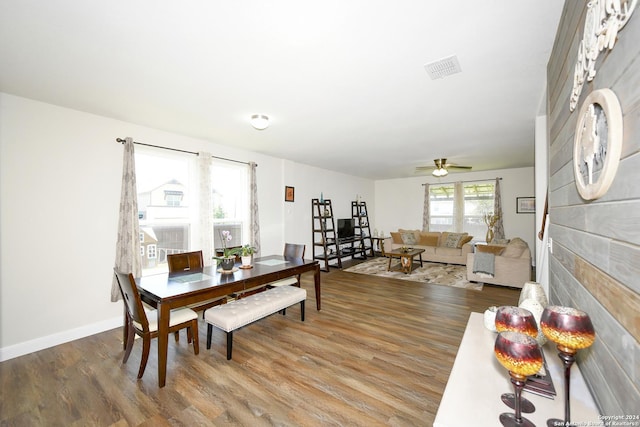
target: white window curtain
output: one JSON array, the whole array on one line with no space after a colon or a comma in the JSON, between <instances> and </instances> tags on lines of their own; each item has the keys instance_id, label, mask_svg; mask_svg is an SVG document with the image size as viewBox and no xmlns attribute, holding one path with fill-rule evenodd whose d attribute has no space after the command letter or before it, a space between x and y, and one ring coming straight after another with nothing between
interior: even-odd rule
<instances>
[{"instance_id":1,"label":"white window curtain","mask_svg":"<svg viewBox=\"0 0 640 427\"><path fill-rule=\"evenodd\" d=\"M212 259L214 255L214 247L213 230L214 230L213 211L212 186L211 179L212 157L210 153L204 152L198 152L198 158L199 184L198 195L199 205L198 214L200 230L199 235L200 240L199 245L202 251L204 264L206 266L211 265Z\"/></svg>"},{"instance_id":2,"label":"white window curtain","mask_svg":"<svg viewBox=\"0 0 640 427\"><path fill-rule=\"evenodd\" d=\"M256 174L257 164L254 162L249 162L250 174L250 229L252 246L256 248L256 252L260 252L260 230L259 221L258 200L257 179Z\"/></svg>"},{"instance_id":3,"label":"white window curtain","mask_svg":"<svg viewBox=\"0 0 640 427\"><path fill-rule=\"evenodd\" d=\"M463 232L464 226L464 209L465 205L464 198L464 187L463 182L459 181L454 183L454 197L453 216L454 226L453 228L454 232Z\"/></svg>"},{"instance_id":4,"label":"white window curtain","mask_svg":"<svg viewBox=\"0 0 640 427\"><path fill-rule=\"evenodd\" d=\"M424 194L423 213L422 226L422 230L426 232L430 231L429 230L430 218L430 187L428 183L424 184Z\"/></svg>"},{"instance_id":5,"label":"white window curtain","mask_svg":"<svg viewBox=\"0 0 640 427\"><path fill-rule=\"evenodd\" d=\"M503 216L501 198L500 182L500 178L496 178L494 189L494 214L500 215L494 227L494 239L505 239L505 235L503 221Z\"/></svg>"},{"instance_id":6,"label":"white window curtain","mask_svg":"<svg viewBox=\"0 0 640 427\"><path fill-rule=\"evenodd\" d=\"M134 146L132 138L126 137L124 145L121 197L119 215L118 234L116 248L115 268L119 271L127 273L131 273L136 277L141 277L140 242L140 231L138 215L137 194L135 167ZM112 282L111 295L111 301L115 302L121 299L121 293L114 274Z\"/></svg>"}]
</instances>

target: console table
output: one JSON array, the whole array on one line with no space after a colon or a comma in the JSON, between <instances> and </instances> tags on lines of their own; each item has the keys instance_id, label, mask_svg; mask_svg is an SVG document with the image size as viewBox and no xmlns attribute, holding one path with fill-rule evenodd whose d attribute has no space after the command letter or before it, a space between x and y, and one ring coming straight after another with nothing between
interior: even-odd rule
<instances>
[{"instance_id":1,"label":"console table","mask_svg":"<svg viewBox=\"0 0 640 427\"><path fill-rule=\"evenodd\" d=\"M465 332L463 337L434 422L434 427L472 426L500 426L499 415L504 412L514 412L501 401L501 394L514 391L507 370L500 365L494 354L494 342L497 334L484 328L482 313L471 313ZM553 380L557 394L553 400L525 391L521 394L536 406L535 412L522 415L539 427L546 427L548 418L564 419L564 369L557 355L555 344L548 342L543 348L549 371ZM571 382L570 387L571 421L583 425L597 426L602 425L596 405L580 372L578 365L574 364L571 371Z\"/></svg>"}]
</instances>

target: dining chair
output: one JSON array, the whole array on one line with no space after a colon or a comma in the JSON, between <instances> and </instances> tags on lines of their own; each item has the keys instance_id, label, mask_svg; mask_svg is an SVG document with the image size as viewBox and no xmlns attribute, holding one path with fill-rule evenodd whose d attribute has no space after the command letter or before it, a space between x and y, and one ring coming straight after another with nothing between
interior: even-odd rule
<instances>
[{"instance_id":1,"label":"dining chair","mask_svg":"<svg viewBox=\"0 0 640 427\"><path fill-rule=\"evenodd\" d=\"M167 255L167 261L170 273L179 272L186 272L186 271L202 269L204 264L202 250L182 253L171 254Z\"/></svg>"},{"instance_id":2,"label":"dining chair","mask_svg":"<svg viewBox=\"0 0 640 427\"><path fill-rule=\"evenodd\" d=\"M127 336L123 363L126 363L130 355L136 334L143 339L143 350L137 377L139 380L143 376L149 356L151 339L158 337L157 310L145 310L133 275L117 271L114 267L114 273L121 292L127 313L125 327L129 331L124 335ZM170 311L169 332L177 332L182 329L187 328L188 343L193 342L194 353L199 355L198 314L189 308L179 308Z\"/></svg>"},{"instance_id":3,"label":"dining chair","mask_svg":"<svg viewBox=\"0 0 640 427\"><path fill-rule=\"evenodd\" d=\"M304 257L306 246L303 244L299 244L285 243L283 255L286 258L290 258L302 260L304 259ZM269 283L267 286L270 287L293 285L300 287L300 275L297 275L279 280L274 282Z\"/></svg>"},{"instance_id":4,"label":"dining chair","mask_svg":"<svg viewBox=\"0 0 640 427\"><path fill-rule=\"evenodd\" d=\"M169 273L194 272L202 272L204 264L202 250L168 255L167 260L169 268ZM187 307L195 311L202 311L203 319L205 310L214 306L222 304L226 302L226 295L187 305Z\"/></svg>"}]
</instances>

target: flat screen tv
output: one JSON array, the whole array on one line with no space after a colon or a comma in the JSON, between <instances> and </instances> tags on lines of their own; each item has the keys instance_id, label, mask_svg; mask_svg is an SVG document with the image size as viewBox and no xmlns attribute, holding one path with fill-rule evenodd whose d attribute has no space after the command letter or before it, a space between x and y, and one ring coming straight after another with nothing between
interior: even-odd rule
<instances>
[{"instance_id":1,"label":"flat screen tv","mask_svg":"<svg viewBox=\"0 0 640 427\"><path fill-rule=\"evenodd\" d=\"M350 239L355 237L355 230L354 232L355 220L352 218L348 218L344 219L337 219L337 235L339 239Z\"/></svg>"}]
</instances>

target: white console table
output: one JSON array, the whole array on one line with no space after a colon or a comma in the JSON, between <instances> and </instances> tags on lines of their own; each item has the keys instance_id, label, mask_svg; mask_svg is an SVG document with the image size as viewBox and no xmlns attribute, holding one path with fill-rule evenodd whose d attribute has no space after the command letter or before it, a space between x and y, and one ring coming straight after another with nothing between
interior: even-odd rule
<instances>
[{"instance_id":1,"label":"white console table","mask_svg":"<svg viewBox=\"0 0 640 427\"><path fill-rule=\"evenodd\" d=\"M499 415L504 412L515 412L501 401L501 395L506 392L513 392L513 387L507 370L499 364L494 354L494 345L497 334L484 328L483 313L471 313L463 338L461 343L434 422L434 427L485 426L500 426ZM564 381L564 370L553 343L548 342L543 348L548 367L557 393L554 400L525 391L521 394L535 405L535 412L522 415L539 427L546 427L547 418L563 419L565 410ZM596 426L601 424L597 408L577 365L573 364L571 371L570 397L571 421L583 425Z\"/></svg>"}]
</instances>

